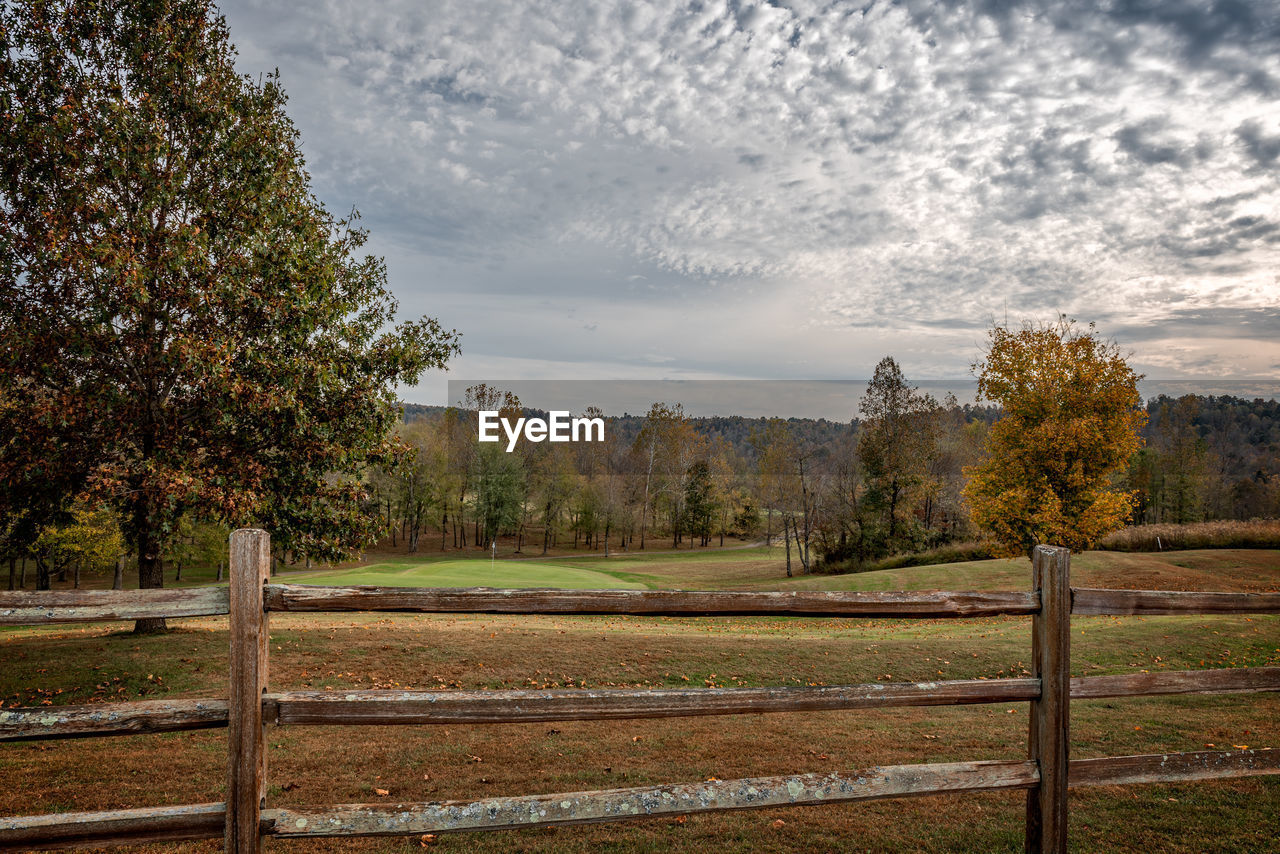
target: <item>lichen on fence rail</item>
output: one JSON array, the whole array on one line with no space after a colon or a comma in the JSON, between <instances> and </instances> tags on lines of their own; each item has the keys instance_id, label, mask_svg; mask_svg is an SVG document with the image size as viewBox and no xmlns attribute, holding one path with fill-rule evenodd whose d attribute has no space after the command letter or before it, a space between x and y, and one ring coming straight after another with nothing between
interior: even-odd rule
<instances>
[{"instance_id":1,"label":"lichen on fence rail","mask_svg":"<svg viewBox=\"0 0 1280 854\"><path fill-rule=\"evenodd\" d=\"M579 824L714 811L846 802L903 796L1029 788L1038 780L1035 761L983 761L877 767L854 771L806 774L546 795L535 795L481 800L389 805L366 804L313 808L265 809L262 815L265 833L278 837L390 835L505 829L521 827Z\"/></svg>"},{"instance_id":2,"label":"lichen on fence rail","mask_svg":"<svg viewBox=\"0 0 1280 854\"><path fill-rule=\"evenodd\" d=\"M87 622L222 615L229 614L229 595L226 587L205 587L201 588L126 590L0 591L0 625L32 625L56 623Z\"/></svg>"},{"instance_id":3,"label":"lichen on fence rail","mask_svg":"<svg viewBox=\"0 0 1280 854\"><path fill-rule=\"evenodd\" d=\"M855 771L706 782L590 792L412 804L376 804L263 809L260 828L263 836L287 837L414 834L587 823L709 811L843 802L881 798L1034 787L1038 778L1035 761L988 761L889 766ZM0 818L0 850L23 850L222 837L225 804L209 804ZM1280 750L1256 749L1075 759L1070 762L1069 784L1073 787L1149 783L1171 783L1280 774Z\"/></svg>"}]
</instances>

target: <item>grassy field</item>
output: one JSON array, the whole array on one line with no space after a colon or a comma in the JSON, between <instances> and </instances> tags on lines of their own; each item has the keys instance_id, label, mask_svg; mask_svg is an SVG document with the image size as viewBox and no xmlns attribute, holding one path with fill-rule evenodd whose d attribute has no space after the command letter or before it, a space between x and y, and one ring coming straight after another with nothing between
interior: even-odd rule
<instances>
[{"instance_id":1,"label":"grassy field","mask_svg":"<svg viewBox=\"0 0 1280 854\"><path fill-rule=\"evenodd\" d=\"M559 563L509 560L490 561L474 559L421 561L414 559L402 559L349 569L287 574L284 579L291 583L330 585L362 585L460 587L482 586L493 587L550 587L566 589L600 589L605 588L642 589L646 586L640 582L626 581L590 568Z\"/></svg>"},{"instance_id":2,"label":"grassy field","mask_svg":"<svg viewBox=\"0 0 1280 854\"><path fill-rule=\"evenodd\" d=\"M923 620L694 619L292 614L272 617L271 689L573 687L827 684L1022 675L1030 653L1027 619ZM271 728L269 805L438 800L855 768L879 764L1024 757L1028 704L635 721L443 727ZM426 846L449 852L740 851L1020 851L1022 795L988 794L703 816L600 826L420 839L374 839L314 844L270 842L279 851L405 851ZM1030 573L1026 561L989 561L840 576L781 578L777 551L759 550L490 563L396 559L356 570L286 575L280 579L310 583L505 584L508 572L527 585L768 589L1026 589ZM135 637L109 624L0 632L0 697L10 706L225 694L227 635L222 618L183 620L166 636ZM0 813L9 815L221 800L226 736L215 731L0 746ZM1224 783L1080 790L1072 793L1072 849L1082 851L1275 851L1274 826L1280 811L1280 779L1256 778ZM1073 704L1071 744L1076 757L1280 744L1280 694L1079 701ZM1280 666L1280 619L1271 617L1083 618L1072 621L1074 675L1237 666ZM1089 553L1072 559L1076 585L1243 590L1280 589L1280 551L1216 550L1157 555ZM213 843L170 846L171 850L214 851Z\"/></svg>"},{"instance_id":3,"label":"grassy field","mask_svg":"<svg viewBox=\"0 0 1280 854\"><path fill-rule=\"evenodd\" d=\"M368 565L342 569L284 573L279 579L291 583L338 585L360 584L419 586L557 587L579 589L906 590L944 589L1001 590L1027 589L1030 577L1030 562L1024 558L962 562L839 575L798 575L786 578L781 546L755 548L604 556L592 555L497 560L436 557L390 556ZM1086 552L1072 557L1072 581L1074 585L1123 588L1252 591L1276 589L1280 550L1211 549L1207 550L1157 553Z\"/></svg>"}]
</instances>

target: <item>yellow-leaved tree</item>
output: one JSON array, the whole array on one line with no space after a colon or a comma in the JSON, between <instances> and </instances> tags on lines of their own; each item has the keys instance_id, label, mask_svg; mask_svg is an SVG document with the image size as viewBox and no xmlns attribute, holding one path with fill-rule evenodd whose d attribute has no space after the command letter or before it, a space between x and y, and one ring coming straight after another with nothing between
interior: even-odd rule
<instances>
[{"instance_id":1,"label":"yellow-leaved tree","mask_svg":"<svg viewBox=\"0 0 1280 854\"><path fill-rule=\"evenodd\" d=\"M1029 554L1036 544L1051 544L1077 551L1091 547L1101 536L1122 526L1132 507L1132 494L1113 488L1112 477L1142 444L1138 431L1147 419L1137 387L1139 378L1113 343L1102 341L1091 323L1086 332L1064 316L1055 323L1014 330L1002 325L993 328L985 358L972 366L978 377L978 395L1003 407L1002 416L989 433L987 455L980 464L965 469L968 481L964 491L975 523L1011 554Z\"/></svg>"}]
</instances>

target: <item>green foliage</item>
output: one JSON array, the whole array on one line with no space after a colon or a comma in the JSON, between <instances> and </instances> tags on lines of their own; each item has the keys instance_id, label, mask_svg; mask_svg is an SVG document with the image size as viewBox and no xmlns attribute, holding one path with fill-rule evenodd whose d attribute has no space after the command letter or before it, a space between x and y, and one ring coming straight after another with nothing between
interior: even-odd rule
<instances>
[{"instance_id":1,"label":"green foliage","mask_svg":"<svg viewBox=\"0 0 1280 854\"><path fill-rule=\"evenodd\" d=\"M979 395L1003 406L1003 416L990 430L987 459L965 471L970 478L965 490L975 522L1010 553L1029 553L1037 543L1050 543L1078 551L1091 547L1100 537L1122 525L1131 512L1131 494L1112 488L1111 481L1142 443L1137 432L1146 419L1137 389L1138 377L1113 345L1100 340L1091 325L1086 333L1064 318L1054 325L1017 330L998 326L992 330L986 358L976 365Z\"/></svg>"},{"instance_id":2,"label":"green foliage","mask_svg":"<svg viewBox=\"0 0 1280 854\"><path fill-rule=\"evenodd\" d=\"M180 521L169 543L169 549L164 558L177 564L181 573L181 567L200 566L212 566L228 560L230 530L226 525L197 519L191 514L187 514Z\"/></svg>"},{"instance_id":3,"label":"green foliage","mask_svg":"<svg viewBox=\"0 0 1280 854\"><path fill-rule=\"evenodd\" d=\"M377 524L363 512L361 475L369 465L393 464L404 448L388 436L399 412L393 390L456 353L456 337L429 318L392 325L397 311L380 258L358 256L367 236L349 219L336 219L313 197L278 76L256 81L236 73L224 20L201 0L164 0L152 3L25 0L0 9L0 336L0 510L9 518L49 515L79 493L118 508L139 561L142 586L160 586L161 557L185 512L270 529L277 546L335 560L373 539Z\"/></svg>"},{"instance_id":4,"label":"green foliage","mask_svg":"<svg viewBox=\"0 0 1280 854\"><path fill-rule=\"evenodd\" d=\"M684 492L685 529L690 535L703 538L704 542L710 537L713 521L719 510L719 503L716 495L710 467L706 461L698 460L689 467Z\"/></svg>"},{"instance_id":5,"label":"green foliage","mask_svg":"<svg viewBox=\"0 0 1280 854\"><path fill-rule=\"evenodd\" d=\"M1201 401L1191 394L1174 400L1164 397L1152 402L1149 413L1148 445L1130 458L1127 474L1127 486L1134 491L1133 521L1137 523L1148 522L1182 524L1201 520L1204 515L1204 501L1209 481L1207 446L1194 425Z\"/></svg>"},{"instance_id":6,"label":"green foliage","mask_svg":"<svg viewBox=\"0 0 1280 854\"><path fill-rule=\"evenodd\" d=\"M506 453L499 444L485 444L478 449L475 456L476 464L474 512L480 527L483 541L486 545L500 534L509 532L519 523L523 504L525 484L524 475L519 459L513 454Z\"/></svg>"},{"instance_id":7,"label":"green foliage","mask_svg":"<svg viewBox=\"0 0 1280 854\"><path fill-rule=\"evenodd\" d=\"M82 570L97 571L110 568L123 550L119 521L108 508L77 506L66 522L45 527L31 545L30 550L37 564L37 589L49 589L51 576L75 564Z\"/></svg>"},{"instance_id":8,"label":"green foliage","mask_svg":"<svg viewBox=\"0 0 1280 854\"><path fill-rule=\"evenodd\" d=\"M990 542L959 542L915 552L895 555L868 562L855 559L824 561L818 571L831 574L873 572L893 569L987 560L1002 557L1005 552L997 545Z\"/></svg>"},{"instance_id":9,"label":"green foliage","mask_svg":"<svg viewBox=\"0 0 1280 854\"><path fill-rule=\"evenodd\" d=\"M877 366L860 405L863 417L857 448L866 488L861 508L870 523L866 537L872 556L918 548L923 538L923 528L909 512L926 490L931 462L938 456L937 444L940 410L934 399L908 384L895 360L886 356Z\"/></svg>"}]
</instances>

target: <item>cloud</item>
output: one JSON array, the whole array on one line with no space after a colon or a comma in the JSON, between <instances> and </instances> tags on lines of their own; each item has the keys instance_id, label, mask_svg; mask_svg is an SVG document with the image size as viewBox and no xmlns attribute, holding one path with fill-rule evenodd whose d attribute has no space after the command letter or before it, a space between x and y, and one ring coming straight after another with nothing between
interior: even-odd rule
<instances>
[{"instance_id":1,"label":"cloud","mask_svg":"<svg viewBox=\"0 0 1280 854\"><path fill-rule=\"evenodd\" d=\"M1236 129L1235 134L1255 164L1258 169L1268 169L1273 167L1280 156L1280 133L1269 135L1263 130L1261 121L1257 119L1251 119L1244 122Z\"/></svg>"},{"instance_id":2,"label":"cloud","mask_svg":"<svg viewBox=\"0 0 1280 854\"><path fill-rule=\"evenodd\" d=\"M960 345L994 318L1072 314L1118 329L1144 329L1206 309L1244 315L1277 302L1280 129L1280 4L1239 2L993 3L661 2L469 3L286 4L242 1L223 6L246 73L280 66L318 193L336 209L359 205L406 307L450 305L459 314L444 319L501 357L526 336L469 334L497 322L477 296L537 294L554 302L517 320L544 325L566 300L596 319L563 333L584 348L623 339L628 316L650 318L664 359L729 372L760 363L746 354L757 343L721 336L719 361L663 325L662 318L689 306L710 307L707 320L756 329L788 305L793 328L771 338L779 349L817 343L832 351L821 371L867 373L876 360L849 367L847 329L897 330L925 337L920 365L937 376L966 370Z\"/></svg>"}]
</instances>

